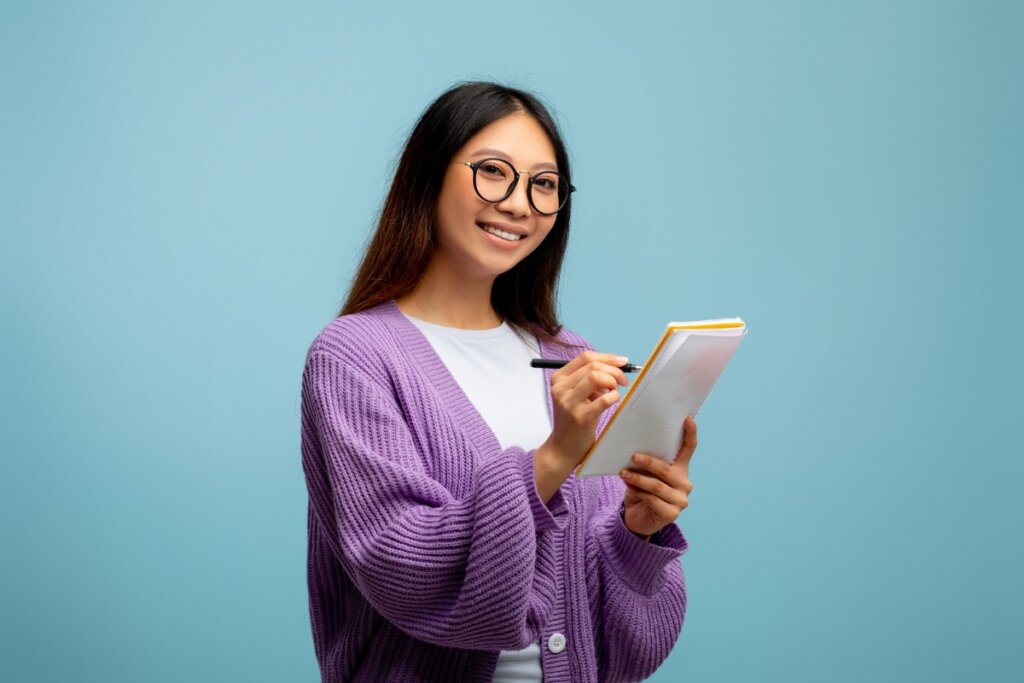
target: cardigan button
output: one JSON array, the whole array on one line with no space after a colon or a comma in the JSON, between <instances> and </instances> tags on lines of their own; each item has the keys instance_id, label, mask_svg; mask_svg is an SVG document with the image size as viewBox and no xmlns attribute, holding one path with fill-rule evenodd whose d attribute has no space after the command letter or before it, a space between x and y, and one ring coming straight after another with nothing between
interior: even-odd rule
<instances>
[{"instance_id":1,"label":"cardigan button","mask_svg":"<svg viewBox=\"0 0 1024 683\"><path fill-rule=\"evenodd\" d=\"M547 644L549 651L556 654L561 652L565 649L566 643L566 639L564 635L556 632L550 636Z\"/></svg>"}]
</instances>

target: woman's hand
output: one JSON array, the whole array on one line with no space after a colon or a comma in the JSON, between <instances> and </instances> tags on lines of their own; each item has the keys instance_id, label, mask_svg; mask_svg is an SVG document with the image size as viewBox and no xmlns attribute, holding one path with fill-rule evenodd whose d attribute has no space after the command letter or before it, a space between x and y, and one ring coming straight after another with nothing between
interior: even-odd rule
<instances>
[{"instance_id":1,"label":"woman's hand","mask_svg":"<svg viewBox=\"0 0 1024 683\"><path fill-rule=\"evenodd\" d=\"M634 454L633 463L644 471L622 470L620 475L627 487L624 496L624 523L631 532L647 538L674 521L680 513L688 504L688 497L693 487L689 477L689 465L697 444L697 428L692 416L684 419L682 444L674 462L670 464L659 458L640 453Z\"/></svg>"},{"instance_id":2,"label":"woman's hand","mask_svg":"<svg viewBox=\"0 0 1024 683\"><path fill-rule=\"evenodd\" d=\"M550 376L553 411L553 428L548 440L534 452L537 487L542 500L548 502L595 441L595 431L601 414L619 399L618 387L628 383L625 375L620 368L629 360L621 356L588 351L580 354Z\"/></svg>"}]
</instances>

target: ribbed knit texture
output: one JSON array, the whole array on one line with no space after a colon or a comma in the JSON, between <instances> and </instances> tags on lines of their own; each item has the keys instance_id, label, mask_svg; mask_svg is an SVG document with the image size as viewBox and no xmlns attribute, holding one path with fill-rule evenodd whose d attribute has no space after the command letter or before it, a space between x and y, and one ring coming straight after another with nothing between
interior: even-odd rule
<instances>
[{"instance_id":1,"label":"ribbed knit texture","mask_svg":"<svg viewBox=\"0 0 1024 683\"><path fill-rule=\"evenodd\" d=\"M540 640L545 681L629 681L647 678L668 655L682 627L686 603L685 582L678 558L688 546L676 524L669 525L647 543L628 532L620 518L623 485L617 477L569 478L545 506L535 488L533 450L503 449L421 332L390 301L366 312L334 319L309 348L302 383L302 461L309 493L308 535L308 585L314 646L324 681L490 681L500 649L519 649ZM565 330L560 337L576 348L541 343L544 357L571 358L589 345ZM566 649L552 654L546 641L553 632L565 634Z\"/></svg>"}]
</instances>

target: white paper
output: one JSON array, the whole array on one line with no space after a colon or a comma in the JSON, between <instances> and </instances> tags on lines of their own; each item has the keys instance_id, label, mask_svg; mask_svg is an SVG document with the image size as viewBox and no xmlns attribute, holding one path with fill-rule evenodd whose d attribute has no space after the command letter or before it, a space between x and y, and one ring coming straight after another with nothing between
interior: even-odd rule
<instances>
[{"instance_id":1,"label":"white paper","mask_svg":"<svg viewBox=\"0 0 1024 683\"><path fill-rule=\"evenodd\" d=\"M678 330L668 339L639 385L629 396L586 461L579 476L616 475L623 467L632 467L630 458L634 452L643 452L658 456L669 462L673 461L681 445L683 420L688 415L696 416L747 331L745 327L714 330Z\"/></svg>"}]
</instances>

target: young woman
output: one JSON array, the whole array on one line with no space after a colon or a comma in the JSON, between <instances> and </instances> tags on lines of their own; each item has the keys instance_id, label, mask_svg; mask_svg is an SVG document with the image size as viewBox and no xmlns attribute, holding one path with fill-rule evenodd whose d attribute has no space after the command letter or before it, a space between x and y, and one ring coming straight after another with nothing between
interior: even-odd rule
<instances>
[{"instance_id":1,"label":"young woman","mask_svg":"<svg viewBox=\"0 0 1024 683\"><path fill-rule=\"evenodd\" d=\"M696 445L696 425L685 418L683 446L674 465L636 455L639 470L616 477L576 478L573 473L626 382L620 356L594 352L584 340L558 325L553 296L568 236L572 191L568 156L554 122L540 102L525 92L489 83L466 83L447 91L425 111L408 140L374 235L342 312L313 341L307 356L302 387L302 460L309 492L308 588L315 648L324 681L623 681L647 678L669 653L682 627L687 595L679 558L688 545L674 522L692 489L687 470ZM541 356L571 360L557 372L531 369L528 360Z\"/></svg>"}]
</instances>

